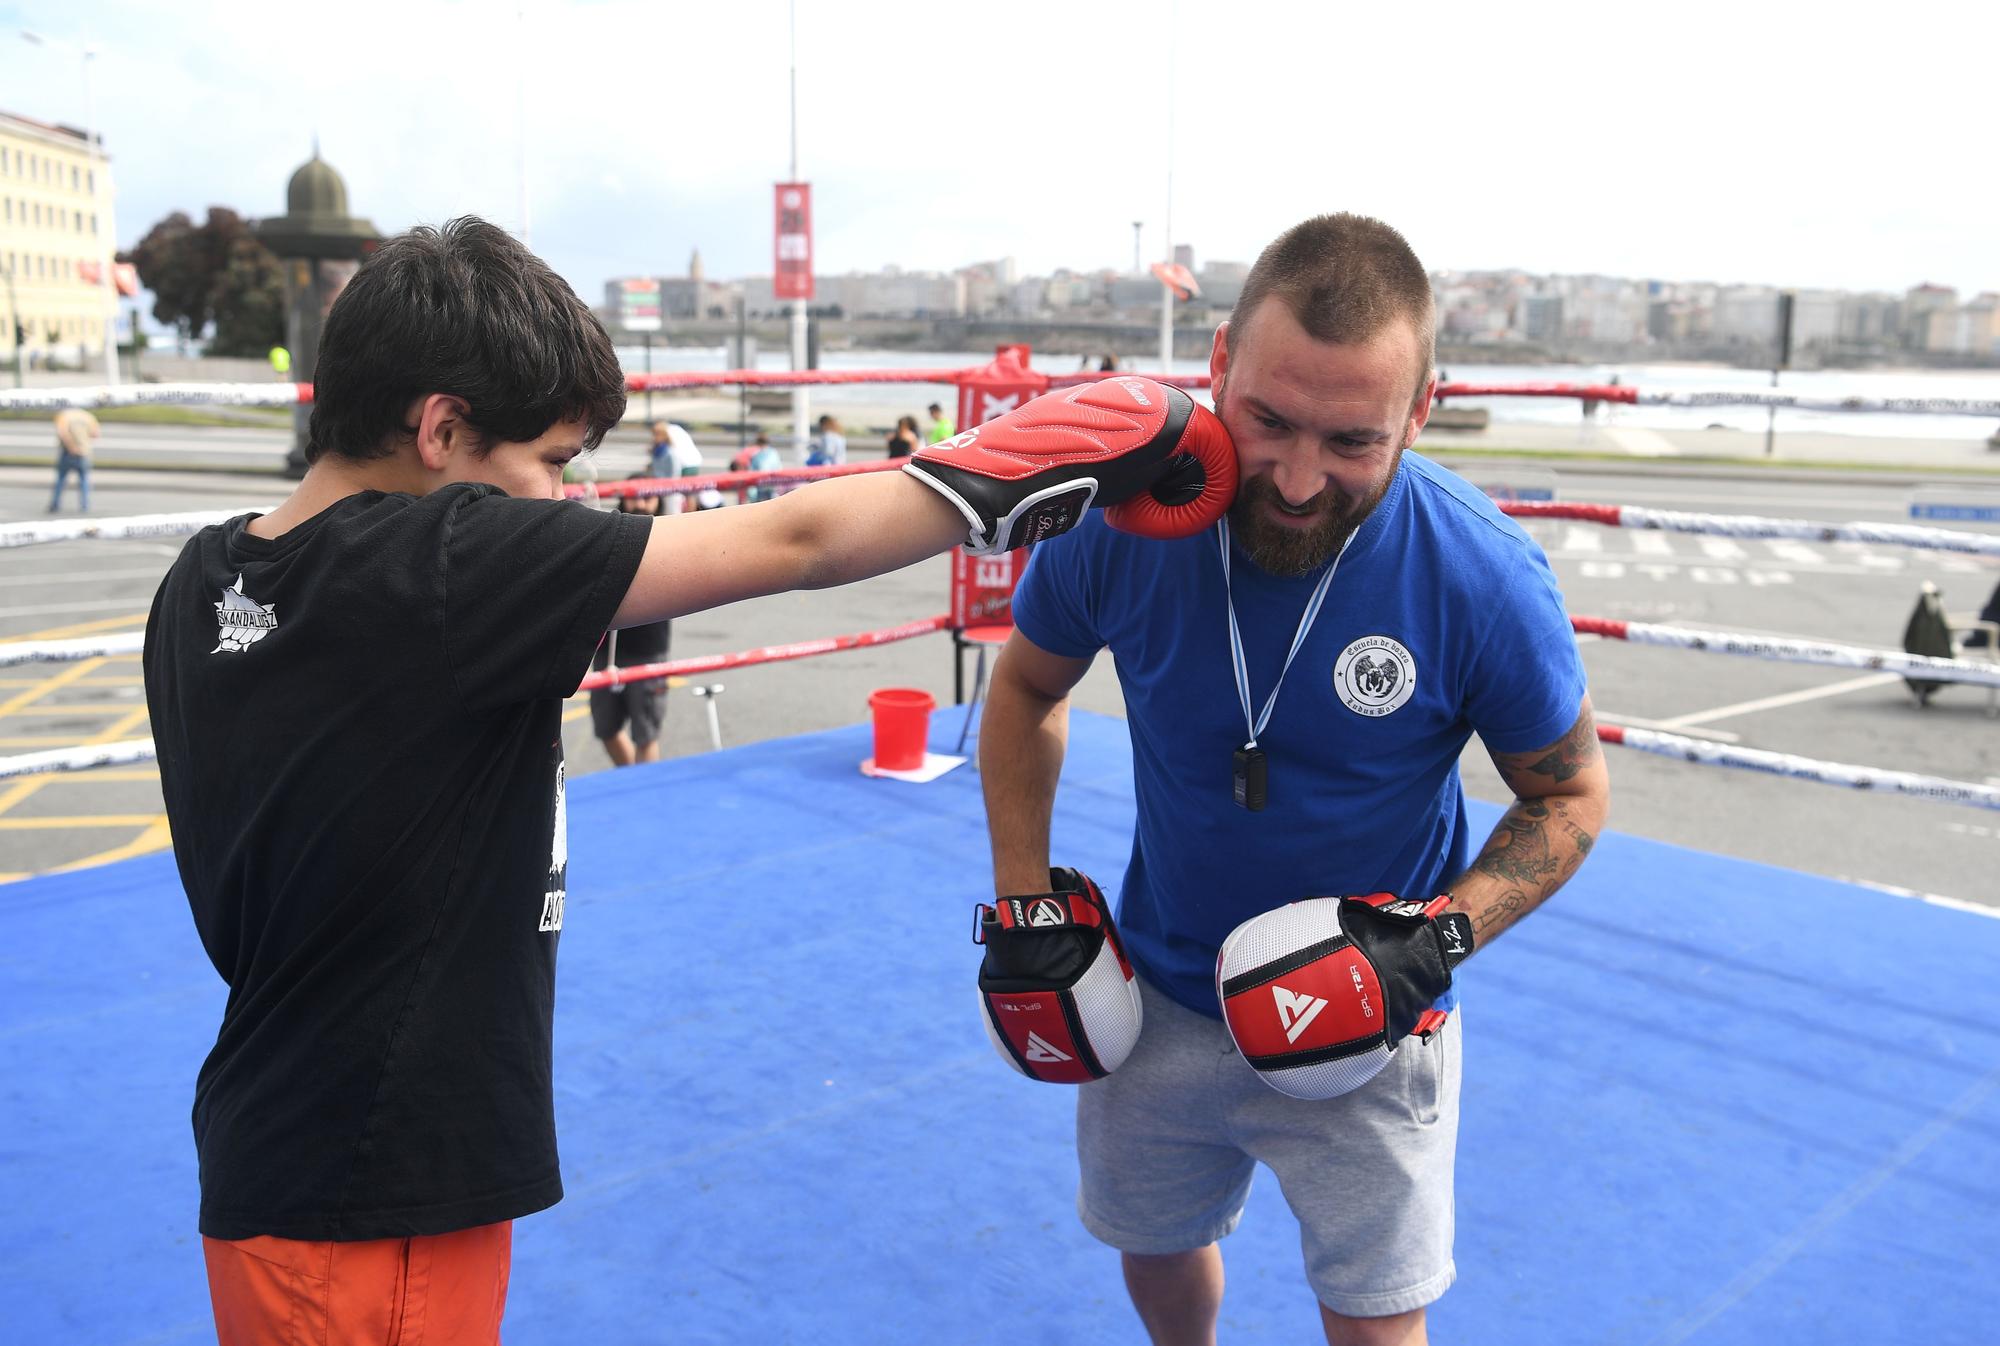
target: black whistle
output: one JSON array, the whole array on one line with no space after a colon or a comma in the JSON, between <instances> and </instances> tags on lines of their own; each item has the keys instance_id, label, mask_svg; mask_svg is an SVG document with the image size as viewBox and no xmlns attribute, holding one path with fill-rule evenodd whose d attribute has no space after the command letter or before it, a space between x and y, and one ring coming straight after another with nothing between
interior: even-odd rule
<instances>
[{"instance_id":1,"label":"black whistle","mask_svg":"<svg viewBox=\"0 0 2000 1346\"><path fill-rule=\"evenodd\" d=\"M1261 748L1247 745L1234 753L1233 797L1238 805L1250 811L1260 811L1265 807L1267 800L1267 757Z\"/></svg>"}]
</instances>

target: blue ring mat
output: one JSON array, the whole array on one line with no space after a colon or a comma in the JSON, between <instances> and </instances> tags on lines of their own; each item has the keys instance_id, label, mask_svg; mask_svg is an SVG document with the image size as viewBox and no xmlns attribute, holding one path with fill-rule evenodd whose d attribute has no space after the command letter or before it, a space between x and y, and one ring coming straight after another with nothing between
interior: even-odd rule
<instances>
[{"instance_id":1,"label":"blue ring mat","mask_svg":"<svg viewBox=\"0 0 2000 1346\"><path fill-rule=\"evenodd\" d=\"M560 973L556 1077L567 1199L518 1225L506 1336L511 1345L566 1342L1138 1343L1146 1340L1123 1295L1116 1258L1077 1225L1069 1093L1019 1079L990 1052L974 1009L970 911L988 878L977 775L967 766L924 786L861 777L866 725L572 780L570 889ZM1468 1046L1458 1172L1458 1282L1430 1312L1434 1339L1490 1343L1993 1342L1986 1292L2000 1228L2000 920L1611 833L1569 889L1462 970ZM107 1346L212 1340L195 1214L191 1084L219 1017L224 989L202 955L167 855L6 886L0 992L0 1338ZM1235 1342L1318 1340L1317 1317L1300 1272L1296 1225L1266 1174L1232 1238L1222 1336ZM1055 823L1056 854L1108 881L1122 874L1132 819L1129 745L1122 721L1077 713Z\"/></svg>"}]
</instances>

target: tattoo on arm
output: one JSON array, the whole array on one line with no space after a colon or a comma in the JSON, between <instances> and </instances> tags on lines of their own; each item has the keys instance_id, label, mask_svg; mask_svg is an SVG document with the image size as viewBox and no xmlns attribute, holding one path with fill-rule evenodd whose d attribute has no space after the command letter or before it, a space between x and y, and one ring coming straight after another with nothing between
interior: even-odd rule
<instances>
[{"instance_id":1,"label":"tattoo on arm","mask_svg":"<svg viewBox=\"0 0 2000 1346\"><path fill-rule=\"evenodd\" d=\"M1546 776L1558 783L1566 782L1580 773L1598 759L1600 751L1593 719L1587 712L1580 716L1569 732L1547 753L1525 767L1526 771Z\"/></svg>"},{"instance_id":2,"label":"tattoo on arm","mask_svg":"<svg viewBox=\"0 0 2000 1346\"><path fill-rule=\"evenodd\" d=\"M1505 880L1540 885L1560 867L1552 852L1546 830L1551 811L1549 804L1538 799L1518 802L1508 810L1473 866L1477 870Z\"/></svg>"},{"instance_id":3,"label":"tattoo on arm","mask_svg":"<svg viewBox=\"0 0 2000 1346\"><path fill-rule=\"evenodd\" d=\"M1460 908L1472 916L1476 936L1483 938L1498 933L1538 905L1577 871L1595 841L1589 831L1569 816L1570 802L1560 798L1517 800L1504 816L1470 871L1502 881L1499 894L1461 901Z\"/></svg>"},{"instance_id":4,"label":"tattoo on arm","mask_svg":"<svg viewBox=\"0 0 2000 1346\"><path fill-rule=\"evenodd\" d=\"M1493 754L1491 759L1516 797L1470 866L1454 885L1454 905L1472 918L1476 936L1483 941L1501 933L1540 904L1577 872L1594 845L1608 796L1603 781L1602 758L1589 703L1585 699L1571 728L1555 744L1518 754Z\"/></svg>"},{"instance_id":5,"label":"tattoo on arm","mask_svg":"<svg viewBox=\"0 0 2000 1346\"><path fill-rule=\"evenodd\" d=\"M1482 910L1472 913L1475 939L1479 939L1511 923L1534 905L1534 900L1528 893L1518 889L1509 889L1502 893Z\"/></svg>"}]
</instances>

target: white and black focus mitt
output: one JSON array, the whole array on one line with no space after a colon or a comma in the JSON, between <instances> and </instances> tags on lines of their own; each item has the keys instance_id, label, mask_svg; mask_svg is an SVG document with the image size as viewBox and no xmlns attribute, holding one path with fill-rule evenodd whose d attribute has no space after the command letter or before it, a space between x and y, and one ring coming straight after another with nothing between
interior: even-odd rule
<instances>
[{"instance_id":1,"label":"white and black focus mitt","mask_svg":"<svg viewBox=\"0 0 2000 1346\"><path fill-rule=\"evenodd\" d=\"M1442 1027L1446 1016L1432 1004L1452 986L1452 969L1473 951L1470 917L1447 909L1449 895L1420 903L1380 892L1363 898L1312 898L1266 912L1241 924L1224 942L1218 956L1216 982L1224 1020L1239 1051L1268 1085L1295 1098L1319 1100L1341 1096L1367 1083L1386 1066L1399 1043L1413 1033L1427 1035Z\"/></svg>"},{"instance_id":2,"label":"white and black focus mitt","mask_svg":"<svg viewBox=\"0 0 2000 1346\"><path fill-rule=\"evenodd\" d=\"M1125 1061L1142 1027L1139 989L1102 894L1089 878L1072 869L1051 868L1049 893L1005 897L977 908L974 940L985 949L978 979L982 1018L993 1047L1022 1074L1047 1083L1082 1083L1107 1075Z\"/></svg>"}]
</instances>

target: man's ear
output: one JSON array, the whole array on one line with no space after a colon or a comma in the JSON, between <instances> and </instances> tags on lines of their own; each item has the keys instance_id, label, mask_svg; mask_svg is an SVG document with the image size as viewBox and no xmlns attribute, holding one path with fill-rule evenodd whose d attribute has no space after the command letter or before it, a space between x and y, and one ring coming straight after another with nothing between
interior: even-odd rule
<instances>
[{"instance_id":1,"label":"man's ear","mask_svg":"<svg viewBox=\"0 0 2000 1346\"><path fill-rule=\"evenodd\" d=\"M1436 371L1432 370L1427 376L1412 406L1404 448L1412 447L1426 424L1433 406L1438 382Z\"/></svg>"},{"instance_id":2,"label":"man's ear","mask_svg":"<svg viewBox=\"0 0 2000 1346\"><path fill-rule=\"evenodd\" d=\"M1229 355L1227 342L1230 322L1226 320L1217 326L1212 341L1210 364L1211 389L1219 387L1226 374Z\"/></svg>"},{"instance_id":3,"label":"man's ear","mask_svg":"<svg viewBox=\"0 0 2000 1346\"><path fill-rule=\"evenodd\" d=\"M472 429L464 419L469 413L469 405L459 398L445 394L428 394L418 401L414 415L417 453L423 468L432 471L445 471L454 454L468 451L474 441Z\"/></svg>"}]
</instances>

